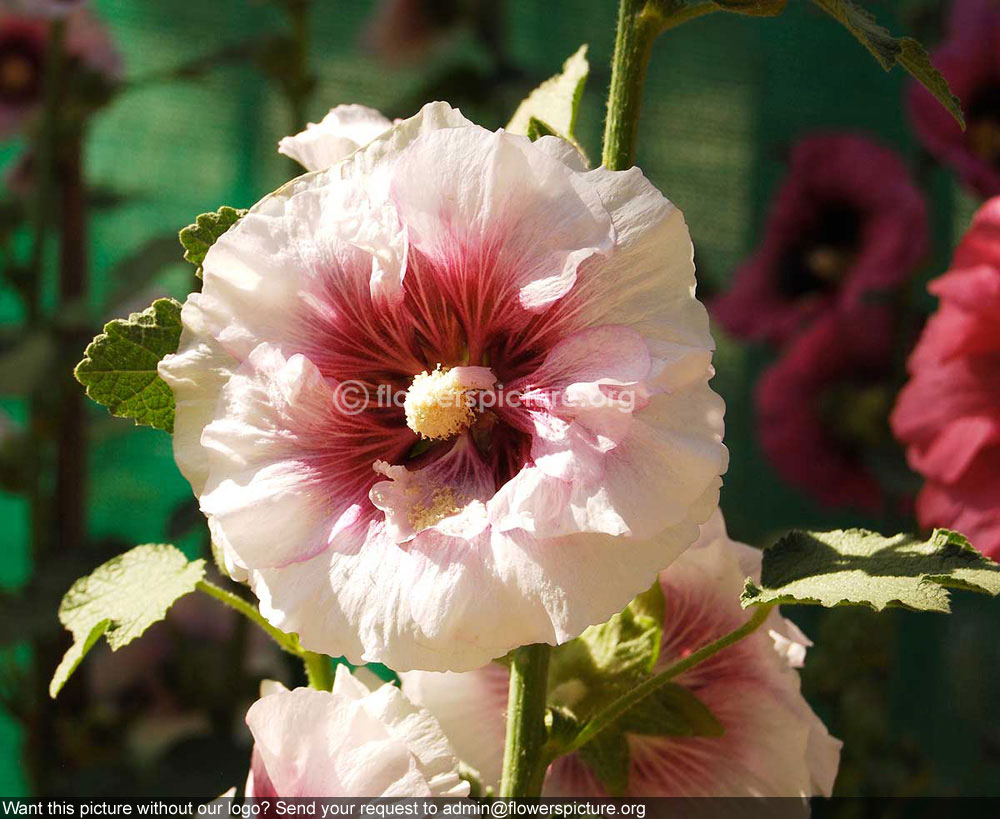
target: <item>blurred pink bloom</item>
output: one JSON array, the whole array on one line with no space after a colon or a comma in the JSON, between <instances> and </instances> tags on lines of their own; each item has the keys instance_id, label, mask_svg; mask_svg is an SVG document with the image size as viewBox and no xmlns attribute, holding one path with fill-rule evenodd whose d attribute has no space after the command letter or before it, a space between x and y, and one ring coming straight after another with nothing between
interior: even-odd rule
<instances>
[{"instance_id":1,"label":"blurred pink bloom","mask_svg":"<svg viewBox=\"0 0 1000 819\"><path fill-rule=\"evenodd\" d=\"M788 173L771 206L763 240L752 256L736 272L729 290L710 305L712 316L730 332L740 337L784 343L810 321L834 306L851 308L869 293L891 289L906 280L925 253L927 229L925 203L896 154L857 135L826 135L803 140L792 151Z\"/></svg>"},{"instance_id":2,"label":"blurred pink bloom","mask_svg":"<svg viewBox=\"0 0 1000 819\"><path fill-rule=\"evenodd\" d=\"M31 12L10 11L9 7L0 7L0 138L9 136L22 128L39 107L41 100L50 18L41 6ZM65 47L70 71L87 70L102 75L111 82L120 78L121 62L105 27L81 4L74 4L73 10L66 14L66 34Z\"/></svg>"},{"instance_id":3,"label":"blurred pink bloom","mask_svg":"<svg viewBox=\"0 0 1000 819\"><path fill-rule=\"evenodd\" d=\"M442 38L459 25L480 0L381 0L365 30L362 40L383 60L390 63L397 63L415 60L421 57Z\"/></svg>"},{"instance_id":4,"label":"blurred pink bloom","mask_svg":"<svg viewBox=\"0 0 1000 819\"><path fill-rule=\"evenodd\" d=\"M968 186L983 196L1000 194L1000 52L996 46L1000 37L1000 5L993 0L955 0L951 5L947 40L932 55L932 62L939 69L962 102L967 121L965 133L936 99L917 82L911 84L908 97L909 110L915 131L927 150L941 162L953 168Z\"/></svg>"},{"instance_id":5,"label":"blurred pink bloom","mask_svg":"<svg viewBox=\"0 0 1000 819\"><path fill-rule=\"evenodd\" d=\"M756 390L757 423L759 443L780 476L824 504L879 510L883 497L881 486L866 464L865 455L890 437L887 420L891 404L892 346L893 313L887 308L867 306L843 313L828 313L790 344L779 360L763 373Z\"/></svg>"},{"instance_id":6,"label":"blurred pink bloom","mask_svg":"<svg viewBox=\"0 0 1000 819\"><path fill-rule=\"evenodd\" d=\"M978 549L995 558L1000 558L1000 198L991 199L978 211L969 230L956 251L950 270L930 284L929 290L941 299L938 310L930 319L907 364L911 378L901 392L892 417L893 431L906 446L909 464L927 480L916 503L920 525L948 527L965 534Z\"/></svg>"},{"instance_id":7,"label":"blurred pink bloom","mask_svg":"<svg viewBox=\"0 0 1000 819\"><path fill-rule=\"evenodd\" d=\"M838 768L841 743L830 736L801 694L797 668L802 665L809 641L775 609L761 629L675 680L692 691L714 713L726 731L721 737L628 736L632 767L626 796L791 796L830 795ZM748 618L738 601L746 576L760 577L761 552L728 539L720 512L701 528L699 540L660 575L666 605L662 646L656 670L663 670L684 656L739 626ZM402 674L403 693L435 715L458 756L481 774L484 785L496 786L501 771L508 672L503 665L495 664L464 674L415 671ZM559 758L548 770L543 793L552 796L607 796L584 762L575 754ZM569 692L572 682L560 686Z\"/></svg>"},{"instance_id":8,"label":"blurred pink bloom","mask_svg":"<svg viewBox=\"0 0 1000 819\"><path fill-rule=\"evenodd\" d=\"M261 201L212 247L205 261L203 290L186 300L180 350L159 365L176 398L175 457L196 492L231 571L249 579L265 616L313 650L402 669L467 670L526 643L565 641L620 609L697 537L697 527L714 509L728 454L721 442L723 402L708 386L713 345L704 308L696 299L691 243L682 215L638 171L586 170L575 148L551 136L537 141L480 128L444 103L433 103L326 170L305 174Z\"/></svg>"},{"instance_id":9,"label":"blurred pink bloom","mask_svg":"<svg viewBox=\"0 0 1000 819\"><path fill-rule=\"evenodd\" d=\"M245 792L246 797L399 797L468 796L469 785L458 776L458 763L438 724L428 712L410 704L396 686L387 683L371 691L342 665L338 667L332 692L301 688L290 691L276 684L265 685L262 697L250 709L245 717L255 742Z\"/></svg>"}]
</instances>

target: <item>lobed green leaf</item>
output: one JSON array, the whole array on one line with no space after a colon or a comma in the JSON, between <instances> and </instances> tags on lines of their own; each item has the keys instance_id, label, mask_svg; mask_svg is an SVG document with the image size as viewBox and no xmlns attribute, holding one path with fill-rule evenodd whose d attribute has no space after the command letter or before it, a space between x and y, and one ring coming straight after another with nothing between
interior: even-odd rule
<instances>
[{"instance_id":1,"label":"lobed green leaf","mask_svg":"<svg viewBox=\"0 0 1000 819\"><path fill-rule=\"evenodd\" d=\"M181 331L181 305L173 299L159 299L143 312L131 314L128 319L116 319L105 325L104 332L96 337L86 349L84 359L77 365L74 374L92 400L108 408L113 415L133 418L137 423L172 432L175 408L173 395L168 385L158 376L157 365L163 357L178 350Z\"/></svg>"},{"instance_id":2,"label":"lobed green leaf","mask_svg":"<svg viewBox=\"0 0 1000 819\"><path fill-rule=\"evenodd\" d=\"M135 548L106 562L89 575L76 581L63 598L59 611L59 620L72 634L74 642L61 661L52 678L49 689L50 696L55 697L89 651L102 635L106 637L112 650L117 650L141 635L151 625L163 619L171 605L179 598L195 590L197 583L204 578L205 560L189 561L182 552L169 544L147 544Z\"/></svg>"},{"instance_id":3,"label":"lobed green leaf","mask_svg":"<svg viewBox=\"0 0 1000 819\"><path fill-rule=\"evenodd\" d=\"M203 265L208 251L218 239L246 214L247 210L223 206L217 211L199 215L194 223L182 229L179 233L179 240L185 251L183 258L196 266L196 275L200 278L203 274Z\"/></svg>"},{"instance_id":4,"label":"lobed green leaf","mask_svg":"<svg viewBox=\"0 0 1000 819\"><path fill-rule=\"evenodd\" d=\"M947 587L960 588L996 595L1000 592L1000 566L977 551L964 536L947 530L936 530L927 541L905 534L888 537L861 529L825 532L793 531L764 551L760 585L748 579L741 599L744 607L760 604L814 604L830 607L842 605L865 605L879 611L887 607L901 607L914 610L948 612L950 608Z\"/></svg>"}]
</instances>

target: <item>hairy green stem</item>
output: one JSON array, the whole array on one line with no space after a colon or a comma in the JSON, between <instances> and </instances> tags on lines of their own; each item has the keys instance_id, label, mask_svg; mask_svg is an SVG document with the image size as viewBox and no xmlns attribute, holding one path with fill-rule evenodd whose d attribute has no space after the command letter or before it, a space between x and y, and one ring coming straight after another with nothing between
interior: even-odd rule
<instances>
[{"instance_id":1,"label":"hairy green stem","mask_svg":"<svg viewBox=\"0 0 1000 819\"><path fill-rule=\"evenodd\" d=\"M586 723L570 745L559 749L561 754L569 753L581 747L619 719L622 715L670 681L683 673L700 664L714 655L750 635L765 621L773 606L761 605L755 608L750 618L740 627L680 660L662 672L648 679L618 699Z\"/></svg>"},{"instance_id":2,"label":"hairy green stem","mask_svg":"<svg viewBox=\"0 0 1000 819\"><path fill-rule=\"evenodd\" d=\"M550 646L543 644L534 644L519 648L514 652L510 670L505 747L499 797L540 796L544 775L548 762L545 752L547 737L545 721Z\"/></svg>"},{"instance_id":3,"label":"hairy green stem","mask_svg":"<svg viewBox=\"0 0 1000 819\"><path fill-rule=\"evenodd\" d=\"M604 166L612 170L626 170L634 164L639 118L643 89L653 42L663 25L658 14L650 11L645 0L620 0L618 19L606 118L602 160Z\"/></svg>"},{"instance_id":4,"label":"hairy green stem","mask_svg":"<svg viewBox=\"0 0 1000 819\"><path fill-rule=\"evenodd\" d=\"M242 615L266 632L285 651L297 657L304 657L307 653L301 648L296 637L281 631L270 624L251 603L239 596L205 580L200 580L196 586L197 590L209 595Z\"/></svg>"},{"instance_id":5,"label":"hairy green stem","mask_svg":"<svg viewBox=\"0 0 1000 819\"><path fill-rule=\"evenodd\" d=\"M333 675L330 659L328 655L305 651L302 656L307 677L310 687L320 690L327 691L333 690Z\"/></svg>"}]
</instances>

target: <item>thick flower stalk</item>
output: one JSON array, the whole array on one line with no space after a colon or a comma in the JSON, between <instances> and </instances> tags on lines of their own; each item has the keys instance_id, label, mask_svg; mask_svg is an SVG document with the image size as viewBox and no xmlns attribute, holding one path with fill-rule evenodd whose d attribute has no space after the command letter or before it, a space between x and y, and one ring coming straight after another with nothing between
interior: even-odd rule
<instances>
[{"instance_id":1,"label":"thick flower stalk","mask_svg":"<svg viewBox=\"0 0 1000 819\"><path fill-rule=\"evenodd\" d=\"M838 767L841 743L832 738L800 693L797 667L802 665L809 641L774 609L760 630L674 679L706 704L725 729L721 736L660 736L627 733L630 760L627 796L793 796L830 795ZM738 601L746 576L760 577L761 552L728 539L720 513L702 527L698 541L659 576L666 606L662 642L656 671L663 669L742 624L747 619ZM503 665L493 664L467 674L411 672L402 675L404 693L434 714L458 755L481 774L484 785L494 784L499 776L503 745L505 692L508 673ZM557 759L548 769L543 793L552 796L597 796L608 795L583 754L575 753ZM567 680L549 695L556 701L571 702L583 694L583 683Z\"/></svg>"},{"instance_id":2,"label":"thick flower stalk","mask_svg":"<svg viewBox=\"0 0 1000 819\"><path fill-rule=\"evenodd\" d=\"M337 671L332 693L302 688L289 691L277 683L264 683L263 695L249 710L245 718L255 742L245 789L246 797L401 797L468 796L470 784L459 777L458 762L435 719L425 710L411 705L397 687L385 683L373 691L352 675L342 664Z\"/></svg>"},{"instance_id":3,"label":"thick flower stalk","mask_svg":"<svg viewBox=\"0 0 1000 819\"><path fill-rule=\"evenodd\" d=\"M927 250L927 219L924 201L897 154L862 137L850 134L831 134L804 139L792 149L787 175L773 201L762 241L751 257L736 271L731 289L711 304L712 315L733 335L783 344L817 318L833 309L853 309L876 293L896 288L909 278Z\"/></svg>"},{"instance_id":4,"label":"thick flower stalk","mask_svg":"<svg viewBox=\"0 0 1000 819\"><path fill-rule=\"evenodd\" d=\"M575 149L557 138L529 139L478 128L444 103L433 103L333 166L319 166L264 199L213 246L204 263L204 289L185 303L180 350L159 366L176 397L175 453L233 573L248 577L266 617L311 650L405 669L468 670L525 644L563 642L619 610L697 537L697 527L713 510L728 456L721 443L723 403L709 388L712 343L705 311L696 298L691 243L682 216L638 171L587 170Z\"/></svg>"},{"instance_id":5,"label":"thick flower stalk","mask_svg":"<svg viewBox=\"0 0 1000 819\"><path fill-rule=\"evenodd\" d=\"M910 378L900 394L892 416L892 427L897 437L907 448L908 462L926 481L917 501L917 515L922 526L944 526L964 533L976 548L995 559L1000 558L1000 198L992 199L980 209L959 246L948 272L931 283L929 290L940 299L940 307L928 322L908 362Z\"/></svg>"}]
</instances>

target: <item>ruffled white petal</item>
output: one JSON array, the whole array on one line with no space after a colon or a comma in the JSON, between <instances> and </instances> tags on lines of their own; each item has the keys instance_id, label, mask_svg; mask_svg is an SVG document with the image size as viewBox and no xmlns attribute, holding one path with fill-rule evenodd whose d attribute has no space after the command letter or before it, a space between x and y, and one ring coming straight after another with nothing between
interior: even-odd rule
<instances>
[{"instance_id":1,"label":"ruffled white petal","mask_svg":"<svg viewBox=\"0 0 1000 819\"><path fill-rule=\"evenodd\" d=\"M534 148L527 138L475 128L437 130L425 134L412 144L405 163L400 163L392 179L391 194L403 222L407 225L409 242L432 259L446 260L462 253L487 255L502 269L511 271L524 308L538 310L565 295L575 284L577 267L592 255L611 251L615 237L609 214L593 187L559 161Z\"/></svg>"},{"instance_id":2,"label":"ruffled white petal","mask_svg":"<svg viewBox=\"0 0 1000 819\"><path fill-rule=\"evenodd\" d=\"M318 123L308 123L305 130L295 135L282 138L278 146L278 152L295 160L308 171L318 171L332 166L392 127L392 123L377 111L363 105L349 104L335 107Z\"/></svg>"}]
</instances>

